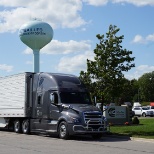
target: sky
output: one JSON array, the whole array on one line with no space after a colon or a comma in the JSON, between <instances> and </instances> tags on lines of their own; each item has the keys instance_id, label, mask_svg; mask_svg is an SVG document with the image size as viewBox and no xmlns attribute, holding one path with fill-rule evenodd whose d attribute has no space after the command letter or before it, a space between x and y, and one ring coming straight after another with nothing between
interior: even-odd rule
<instances>
[{"instance_id":1,"label":"sky","mask_svg":"<svg viewBox=\"0 0 154 154\"><path fill-rule=\"evenodd\" d=\"M86 71L86 59L93 60L95 55L93 51L96 47L96 43L100 43L96 37L97 34L106 34L110 25L116 25L120 30L117 35L125 35L122 44L123 48L133 52L132 57L135 57L134 62L136 66L129 71L124 73L126 78L131 79L137 79L145 73L154 71L154 0L25 0L0 0L0 76L6 76L26 72L33 72L33 51L23 43L21 41L18 34L20 27L24 24L36 18L45 22L49 23L52 28L53 28L54 34L52 41L40 50L40 72L45 72L62 73L73 74L79 76L81 70Z\"/></svg>"}]
</instances>

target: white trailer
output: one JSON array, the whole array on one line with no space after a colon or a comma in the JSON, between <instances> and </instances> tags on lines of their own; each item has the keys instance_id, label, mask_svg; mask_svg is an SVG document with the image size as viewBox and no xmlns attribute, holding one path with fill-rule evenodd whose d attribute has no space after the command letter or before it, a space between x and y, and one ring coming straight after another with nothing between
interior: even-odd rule
<instances>
[{"instance_id":1,"label":"white trailer","mask_svg":"<svg viewBox=\"0 0 154 154\"><path fill-rule=\"evenodd\" d=\"M26 113L25 106L25 101L26 95L25 97L26 91L26 86L25 82L26 78L25 77L25 73L23 73L19 74L5 77L1 77L0 80L0 125L1 127L5 127L6 126L6 122L5 118L10 117L25 117Z\"/></svg>"}]
</instances>

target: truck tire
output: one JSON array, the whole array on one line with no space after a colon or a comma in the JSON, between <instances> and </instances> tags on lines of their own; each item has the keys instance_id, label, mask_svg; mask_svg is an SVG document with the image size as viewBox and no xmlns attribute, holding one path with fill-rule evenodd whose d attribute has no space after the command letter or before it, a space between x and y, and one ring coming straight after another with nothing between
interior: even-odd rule
<instances>
[{"instance_id":1,"label":"truck tire","mask_svg":"<svg viewBox=\"0 0 154 154\"><path fill-rule=\"evenodd\" d=\"M68 139L69 137L68 128L67 127L67 123L64 121L62 121L59 125L58 131L59 135L59 138L64 139Z\"/></svg>"},{"instance_id":2,"label":"truck tire","mask_svg":"<svg viewBox=\"0 0 154 154\"><path fill-rule=\"evenodd\" d=\"M29 120L27 119L23 121L22 124L22 132L25 134L29 134L30 132Z\"/></svg>"},{"instance_id":3,"label":"truck tire","mask_svg":"<svg viewBox=\"0 0 154 154\"><path fill-rule=\"evenodd\" d=\"M142 116L145 117L146 117L146 113L142 113Z\"/></svg>"},{"instance_id":4,"label":"truck tire","mask_svg":"<svg viewBox=\"0 0 154 154\"><path fill-rule=\"evenodd\" d=\"M21 133L21 122L19 120L15 120L14 123L14 132L17 133Z\"/></svg>"},{"instance_id":5,"label":"truck tire","mask_svg":"<svg viewBox=\"0 0 154 154\"><path fill-rule=\"evenodd\" d=\"M102 136L102 134L92 134L92 138L95 139L100 139Z\"/></svg>"}]
</instances>

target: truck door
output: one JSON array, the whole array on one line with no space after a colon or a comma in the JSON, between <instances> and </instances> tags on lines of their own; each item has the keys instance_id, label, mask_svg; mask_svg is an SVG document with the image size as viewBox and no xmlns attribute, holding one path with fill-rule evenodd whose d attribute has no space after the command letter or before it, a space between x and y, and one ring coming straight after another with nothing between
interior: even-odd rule
<instances>
[{"instance_id":1,"label":"truck door","mask_svg":"<svg viewBox=\"0 0 154 154\"><path fill-rule=\"evenodd\" d=\"M44 129L44 125L42 125L43 119L43 86L44 78L40 78L38 84L38 86L36 94L36 98L35 107L36 105L35 111L35 115L36 119L34 120L35 126L35 130L38 131L43 131Z\"/></svg>"},{"instance_id":2,"label":"truck door","mask_svg":"<svg viewBox=\"0 0 154 154\"><path fill-rule=\"evenodd\" d=\"M36 115L37 118L42 118L42 104L43 106L42 101L42 93L38 93L37 96L37 102Z\"/></svg>"},{"instance_id":3,"label":"truck door","mask_svg":"<svg viewBox=\"0 0 154 154\"><path fill-rule=\"evenodd\" d=\"M44 99L44 95L41 93L42 94L38 93L37 102L36 114L35 125L35 130L38 131L42 131L40 132L44 131L42 132L46 131L47 127L47 121L48 123L47 115L46 113L48 109L47 106L46 104L45 106L43 99Z\"/></svg>"},{"instance_id":4,"label":"truck door","mask_svg":"<svg viewBox=\"0 0 154 154\"><path fill-rule=\"evenodd\" d=\"M36 113L35 111L36 116L35 114L36 119L34 120L35 128L36 131L41 131L42 129L41 120L42 122L42 93L37 93L36 106Z\"/></svg>"},{"instance_id":5,"label":"truck door","mask_svg":"<svg viewBox=\"0 0 154 154\"><path fill-rule=\"evenodd\" d=\"M50 112L50 118L52 119L51 124L53 124L49 127L53 130L56 130L57 128L58 120L61 114L61 106L57 103L59 102L58 99L58 94L55 92L54 92L50 94L51 107Z\"/></svg>"},{"instance_id":6,"label":"truck door","mask_svg":"<svg viewBox=\"0 0 154 154\"><path fill-rule=\"evenodd\" d=\"M42 113L43 99L43 86L44 78L40 77L39 80L38 85L37 92L36 96L37 94L36 103L36 113L35 111L36 114L37 119L38 118L42 118Z\"/></svg>"}]
</instances>

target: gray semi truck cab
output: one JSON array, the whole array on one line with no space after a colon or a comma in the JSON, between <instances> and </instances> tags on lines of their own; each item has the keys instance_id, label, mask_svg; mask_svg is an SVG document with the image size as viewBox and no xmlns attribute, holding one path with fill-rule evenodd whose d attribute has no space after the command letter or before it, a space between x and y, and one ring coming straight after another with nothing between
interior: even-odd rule
<instances>
[{"instance_id":1,"label":"gray semi truck cab","mask_svg":"<svg viewBox=\"0 0 154 154\"><path fill-rule=\"evenodd\" d=\"M59 135L59 137L63 139L67 139L71 135L83 134L88 134L95 138L101 138L102 134L109 131L107 124L106 118L102 114L101 110L94 106L91 101L90 96L88 91L84 85L76 76L72 75L51 73L24 73L25 79L25 94L25 98L23 107L23 115L9 116L10 115L5 116L1 116L2 121L8 126L13 125L14 131L18 133L22 131L23 133L27 134L31 132L46 133L52 134L53 133Z\"/></svg>"}]
</instances>

